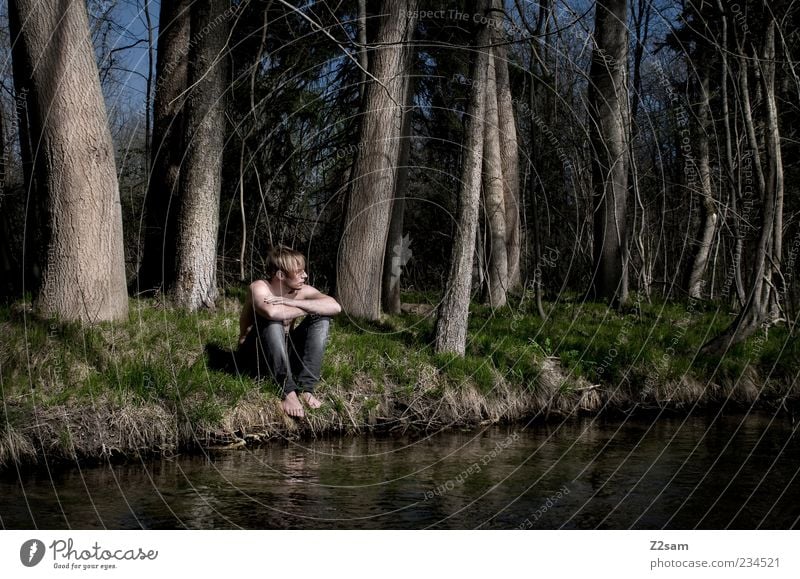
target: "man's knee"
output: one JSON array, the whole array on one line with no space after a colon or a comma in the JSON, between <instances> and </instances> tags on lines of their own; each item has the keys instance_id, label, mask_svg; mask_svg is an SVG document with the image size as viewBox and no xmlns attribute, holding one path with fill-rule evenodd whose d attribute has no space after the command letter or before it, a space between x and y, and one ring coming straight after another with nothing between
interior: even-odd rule
<instances>
[{"instance_id":1,"label":"man's knee","mask_svg":"<svg viewBox=\"0 0 800 579\"><path fill-rule=\"evenodd\" d=\"M330 327L332 322L332 318L327 316L313 316L308 330L307 337L308 340L313 340L322 345L326 342Z\"/></svg>"},{"instance_id":2,"label":"man's knee","mask_svg":"<svg viewBox=\"0 0 800 579\"><path fill-rule=\"evenodd\" d=\"M332 322L332 318L329 316L314 315L309 317L311 318L310 327L323 331L327 332Z\"/></svg>"}]
</instances>

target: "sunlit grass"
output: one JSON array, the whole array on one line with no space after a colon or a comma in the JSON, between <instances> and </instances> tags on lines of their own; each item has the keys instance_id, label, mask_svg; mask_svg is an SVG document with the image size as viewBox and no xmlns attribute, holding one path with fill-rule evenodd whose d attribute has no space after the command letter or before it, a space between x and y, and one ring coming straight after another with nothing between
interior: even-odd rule
<instances>
[{"instance_id":1,"label":"sunlit grass","mask_svg":"<svg viewBox=\"0 0 800 579\"><path fill-rule=\"evenodd\" d=\"M573 383L598 384L610 390L618 388L633 400L641 393L646 381L680 383L683 376L702 381L734 383L750 367L777 389L797 375L800 346L785 327L776 327L735 347L722 359L701 356L699 348L732 320L712 305L640 301L622 314L601 304L582 302L578 297L545 305L547 320L537 317L532 298L496 310L484 305L472 305L466 356L433 353L434 315L404 313L375 322L354 321L342 314L334 321L323 367L323 386L330 394L330 416L350 415L353 398L348 392L358 390L360 419L373 421L393 398L436 400L449 392L472 396L475 391L488 400L502 388L541 394L543 364L558 362L567 380L558 387L567 392ZM0 307L0 374L8 432L25 426L34 411L58 407L91 410L96 405L109 404L128 409L160 408L192 429L217 424L233 407L256 394L263 400L278 400L278 388L270 381L212 369L204 352L208 345L231 352L237 341L240 299L227 297L212 311L189 313L149 300L132 300L128 322L90 326L37 319L23 303ZM405 302L415 299L435 300L435 295L404 295Z\"/></svg>"}]
</instances>

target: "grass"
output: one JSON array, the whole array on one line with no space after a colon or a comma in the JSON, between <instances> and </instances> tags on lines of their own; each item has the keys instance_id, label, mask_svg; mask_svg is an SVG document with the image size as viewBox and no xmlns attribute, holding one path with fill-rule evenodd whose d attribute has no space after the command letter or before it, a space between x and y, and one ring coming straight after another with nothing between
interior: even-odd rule
<instances>
[{"instance_id":1,"label":"grass","mask_svg":"<svg viewBox=\"0 0 800 579\"><path fill-rule=\"evenodd\" d=\"M381 424L389 428L436 427L487 420L512 419L535 413L598 409L604 399L619 405L675 402L675 394L665 394L665 385L687 385L679 399L687 402L711 395L697 384L724 385L711 390L720 398L735 393L741 377L746 375L764 398L779 399L798 372L800 346L782 326L734 347L722 360L699 356L700 346L731 321L713 305L638 301L626 314L577 300L544 305L551 312L546 322L537 317L531 299L498 309L472 305L466 357L432 352L433 317L406 313L377 322L356 322L343 315L335 320L327 352L320 391L329 403L300 426L282 416L274 384L210 369L204 351L208 343L230 351L236 344L240 299L221 299L218 309L190 314L149 300L132 300L128 322L87 327L36 318L24 303L0 307L0 379L5 415L0 427L0 465L37 457L45 447L51 455L66 457L172 450L192 444L209 444L211 433L224 433L235 439L259 433L259 437L289 432L356 431ZM436 295L404 296L435 305Z\"/></svg>"}]
</instances>

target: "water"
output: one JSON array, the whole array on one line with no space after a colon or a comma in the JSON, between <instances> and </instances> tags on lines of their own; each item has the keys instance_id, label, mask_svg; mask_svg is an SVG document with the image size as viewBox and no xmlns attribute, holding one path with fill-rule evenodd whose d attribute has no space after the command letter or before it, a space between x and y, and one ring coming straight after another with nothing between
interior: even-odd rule
<instances>
[{"instance_id":1,"label":"water","mask_svg":"<svg viewBox=\"0 0 800 579\"><path fill-rule=\"evenodd\" d=\"M278 441L261 448L85 468L62 468L0 475L0 524L5 528L92 529L327 528L544 528L590 529L797 528L800 515L800 445L794 426L786 416L751 415L723 417L660 418L656 420L599 421L588 418L557 423L497 426L468 431L448 431L427 436L334 438L314 441Z\"/></svg>"}]
</instances>

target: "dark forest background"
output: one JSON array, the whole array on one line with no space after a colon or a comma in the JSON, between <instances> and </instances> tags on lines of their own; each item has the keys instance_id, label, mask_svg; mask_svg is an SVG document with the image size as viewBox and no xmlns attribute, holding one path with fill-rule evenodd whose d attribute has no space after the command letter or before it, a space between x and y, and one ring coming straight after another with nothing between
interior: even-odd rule
<instances>
[{"instance_id":1,"label":"dark forest background","mask_svg":"<svg viewBox=\"0 0 800 579\"><path fill-rule=\"evenodd\" d=\"M798 184L798 6L792 2L669 0L427 2L400 0L293 3L284 0L56 1L10 0L0 18L3 67L0 94L2 196L0 200L0 290L10 302L27 296L41 314L90 322L126 316L129 297L156 295L189 310L213 306L221 293L263 276L265 252L273 244L291 245L308 255L311 284L335 294L349 315L372 320L401 309L401 296L437 304L436 348L463 353L469 299L500 308L530 294L543 318L553 299L591 299L624 309L636 300L708 301L736 314L730 327L705 345L707 352L721 352L767 325L796 323L800 288L795 271L800 242Z\"/></svg>"}]
</instances>

